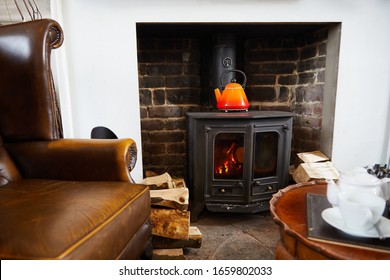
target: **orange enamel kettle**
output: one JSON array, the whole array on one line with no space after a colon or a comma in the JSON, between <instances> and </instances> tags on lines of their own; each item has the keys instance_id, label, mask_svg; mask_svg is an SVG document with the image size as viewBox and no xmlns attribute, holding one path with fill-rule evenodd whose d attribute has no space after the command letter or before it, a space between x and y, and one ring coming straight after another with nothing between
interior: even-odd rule
<instances>
[{"instance_id":1,"label":"orange enamel kettle","mask_svg":"<svg viewBox=\"0 0 390 280\"><path fill-rule=\"evenodd\" d=\"M246 83L247 79L245 73L239 70L227 70L222 73L220 78L220 82L222 93L220 91L218 87L214 91L217 103L217 108L221 110L228 111L232 110L234 111L243 110L247 110L249 107L249 103L246 96L244 90ZM232 79L231 83L229 83L223 87L222 83L224 75L230 72L237 72L243 75L244 79L243 84L236 83L235 79Z\"/></svg>"}]
</instances>

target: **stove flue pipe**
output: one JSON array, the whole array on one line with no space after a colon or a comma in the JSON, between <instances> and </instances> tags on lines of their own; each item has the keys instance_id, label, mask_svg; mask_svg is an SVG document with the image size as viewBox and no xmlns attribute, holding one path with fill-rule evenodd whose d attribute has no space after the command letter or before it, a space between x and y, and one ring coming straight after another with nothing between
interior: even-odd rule
<instances>
[{"instance_id":1,"label":"stove flue pipe","mask_svg":"<svg viewBox=\"0 0 390 280\"><path fill-rule=\"evenodd\" d=\"M221 76L224 71L229 70L235 69L236 65L236 35L232 33L217 33L214 38L214 42L212 64L212 85L213 89L218 87L222 91L220 79ZM231 82L231 80L235 78L235 72L231 72L224 75L222 83L223 86Z\"/></svg>"}]
</instances>

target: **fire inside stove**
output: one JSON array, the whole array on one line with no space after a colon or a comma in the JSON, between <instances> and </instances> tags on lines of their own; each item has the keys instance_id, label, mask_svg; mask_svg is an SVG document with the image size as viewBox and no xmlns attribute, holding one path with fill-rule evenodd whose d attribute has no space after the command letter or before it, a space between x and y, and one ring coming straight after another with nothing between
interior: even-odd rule
<instances>
[{"instance_id":1,"label":"fire inside stove","mask_svg":"<svg viewBox=\"0 0 390 280\"><path fill-rule=\"evenodd\" d=\"M221 133L216 136L215 140L214 153L214 179L243 179L244 148L244 134L240 133Z\"/></svg>"}]
</instances>

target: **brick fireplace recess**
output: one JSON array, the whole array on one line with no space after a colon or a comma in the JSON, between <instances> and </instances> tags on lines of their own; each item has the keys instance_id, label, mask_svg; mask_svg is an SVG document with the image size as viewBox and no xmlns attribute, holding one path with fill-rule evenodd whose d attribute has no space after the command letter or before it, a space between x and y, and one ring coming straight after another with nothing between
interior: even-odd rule
<instances>
[{"instance_id":1,"label":"brick fireplace recess","mask_svg":"<svg viewBox=\"0 0 390 280\"><path fill-rule=\"evenodd\" d=\"M141 117L143 164L144 172L151 171L160 174L167 171L174 177L188 177L186 126L187 113L207 112L216 113L214 92L216 71L213 67L213 50L217 34L225 33L234 34L236 58L234 68L244 71L247 77L245 92L250 104L249 113L254 112L280 111L290 113L293 117L291 151L288 164L297 164L296 153L320 149L327 154L331 153L335 97L337 80L339 35L342 26L336 23L286 24L266 24L244 23L231 24L183 23L137 23L139 89Z\"/></svg>"}]
</instances>

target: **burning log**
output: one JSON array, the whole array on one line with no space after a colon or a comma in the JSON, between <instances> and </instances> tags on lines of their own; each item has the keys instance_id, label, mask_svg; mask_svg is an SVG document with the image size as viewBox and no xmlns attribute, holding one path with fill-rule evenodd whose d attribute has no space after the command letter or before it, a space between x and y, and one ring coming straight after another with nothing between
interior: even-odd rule
<instances>
[{"instance_id":1,"label":"burning log","mask_svg":"<svg viewBox=\"0 0 390 280\"><path fill-rule=\"evenodd\" d=\"M224 149L215 154L216 164L215 168L215 172L216 178L223 178L225 175L234 176L238 174L241 174L243 166L244 156L244 147L237 144L233 142L227 150Z\"/></svg>"},{"instance_id":2,"label":"burning log","mask_svg":"<svg viewBox=\"0 0 390 280\"><path fill-rule=\"evenodd\" d=\"M244 147L237 147L235 151L234 152L234 156L237 162L239 162L241 165L244 161Z\"/></svg>"}]
</instances>

